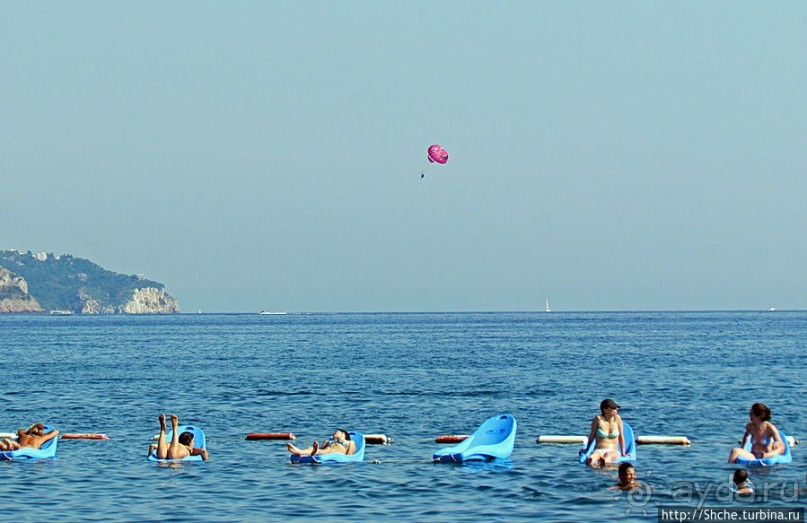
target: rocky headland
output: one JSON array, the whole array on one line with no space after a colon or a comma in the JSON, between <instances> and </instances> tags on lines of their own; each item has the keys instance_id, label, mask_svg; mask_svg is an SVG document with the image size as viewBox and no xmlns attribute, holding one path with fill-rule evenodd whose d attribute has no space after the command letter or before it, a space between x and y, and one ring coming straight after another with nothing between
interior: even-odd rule
<instances>
[{"instance_id":1,"label":"rocky headland","mask_svg":"<svg viewBox=\"0 0 807 523\"><path fill-rule=\"evenodd\" d=\"M106 314L167 314L180 312L176 299L166 293L163 284L147 279L141 275L124 275L107 270L90 261L67 254L57 256L50 253L36 253L8 250L0 252L0 313Z\"/></svg>"}]
</instances>

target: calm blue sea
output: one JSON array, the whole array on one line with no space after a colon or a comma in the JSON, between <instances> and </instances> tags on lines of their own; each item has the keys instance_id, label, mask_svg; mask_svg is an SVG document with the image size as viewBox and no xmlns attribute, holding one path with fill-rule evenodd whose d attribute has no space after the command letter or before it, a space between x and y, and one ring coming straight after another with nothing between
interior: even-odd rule
<instances>
[{"instance_id":1,"label":"calm blue sea","mask_svg":"<svg viewBox=\"0 0 807 523\"><path fill-rule=\"evenodd\" d=\"M310 519L357 521L378 520L421 521L656 521L658 505L804 507L806 498L803 448L795 446L793 464L750 472L759 494L752 502L737 502L728 493L728 452L742 434L751 402L762 401L773 409L773 422L788 434L807 439L804 368L807 361L807 312L568 313L469 313L114 316L0 316L0 431L9 432L40 420L67 432L99 432L109 434L109 441L61 440L56 460L31 464L0 462L3 521L228 521ZM613 396L622 406L621 414L640 435L686 435L693 446L639 446L638 477L653 488L627 495L607 489L616 482L615 471L590 470L576 461L578 445L538 445L534 439L541 434L585 435L602 399ZM439 465L429 463L436 435L471 433L484 419L499 413L512 413L520 424L512 459L491 464ZM365 464L289 465L284 441L244 441L247 432L290 431L304 444L327 437L337 427L391 436L393 445L367 447ZM182 421L205 428L211 459L209 463L166 466L146 461L146 448L158 430L157 414L176 412Z\"/></svg>"}]
</instances>

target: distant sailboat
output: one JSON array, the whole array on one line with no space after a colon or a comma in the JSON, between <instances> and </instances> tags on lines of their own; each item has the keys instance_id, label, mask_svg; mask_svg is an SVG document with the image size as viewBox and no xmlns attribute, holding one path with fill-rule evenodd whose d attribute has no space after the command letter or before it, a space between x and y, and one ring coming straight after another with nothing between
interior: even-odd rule
<instances>
[{"instance_id":1,"label":"distant sailboat","mask_svg":"<svg viewBox=\"0 0 807 523\"><path fill-rule=\"evenodd\" d=\"M551 310L549 305L548 298L546 300L545 312L549 313Z\"/></svg>"}]
</instances>

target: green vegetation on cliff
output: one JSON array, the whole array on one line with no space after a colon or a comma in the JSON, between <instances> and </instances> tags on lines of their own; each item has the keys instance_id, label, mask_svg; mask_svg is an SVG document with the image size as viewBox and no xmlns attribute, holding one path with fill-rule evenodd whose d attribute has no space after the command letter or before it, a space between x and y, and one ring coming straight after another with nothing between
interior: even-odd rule
<instances>
[{"instance_id":1,"label":"green vegetation on cliff","mask_svg":"<svg viewBox=\"0 0 807 523\"><path fill-rule=\"evenodd\" d=\"M21 277L27 282L28 294L37 300L44 310L67 310L75 312L110 313L123 312L123 307L132 300L138 290L149 288L164 292L164 284L133 275L129 276L109 271L88 260L67 255L56 256L52 254L12 251L0 251L0 266ZM170 296L165 296L175 307L175 301ZM156 310L152 312L167 312L164 310Z\"/></svg>"}]
</instances>

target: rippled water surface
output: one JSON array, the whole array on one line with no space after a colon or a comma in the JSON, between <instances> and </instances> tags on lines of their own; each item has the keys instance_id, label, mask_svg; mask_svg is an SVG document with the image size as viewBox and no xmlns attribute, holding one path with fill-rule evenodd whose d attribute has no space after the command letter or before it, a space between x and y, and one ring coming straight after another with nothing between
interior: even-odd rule
<instances>
[{"instance_id":1,"label":"rippled water surface","mask_svg":"<svg viewBox=\"0 0 807 523\"><path fill-rule=\"evenodd\" d=\"M785 433L807 438L805 380L807 312L738 313L547 313L206 315L70 317L0 316L0 345L4 363L0 381L0 431L8 432L40 420L67 432L108 433L109 441L61 440L56 460L30 464L0 462L0 476L5 502L0 517L4 521L37 521L57 518L90 521L216 521L285 519L440 521L603 520L656 521L657 505L758 506L805 506L803 448L793 447L793 464L750 472L758 491L767 485L768 493L739 504L726 492L732 468L725 458L742 433L750 403L761 400L773 409L774 421ZM625 495L607 489L615 483L615 471L591 470L576 462L577 445L538 445L534 440L541 434L585 435L601 399L613 396L622 406L621 416L641 435L687 435L693 446L640 446L637 476L653 488ZM510 460L474 465L437 465L429 463L436 435L472 432L487 416L510 412L520 422L516 448ZM386 434L395 440L391 446L367 446L365 464L290 465L283 441L244 441L247 432L290 431L307 444L342 426L369 434ZM146 447L158 429L157 416L162 411L205 429L212 460L208 463L167 466L145 461Z\"/></svg>"}]
</instances>

